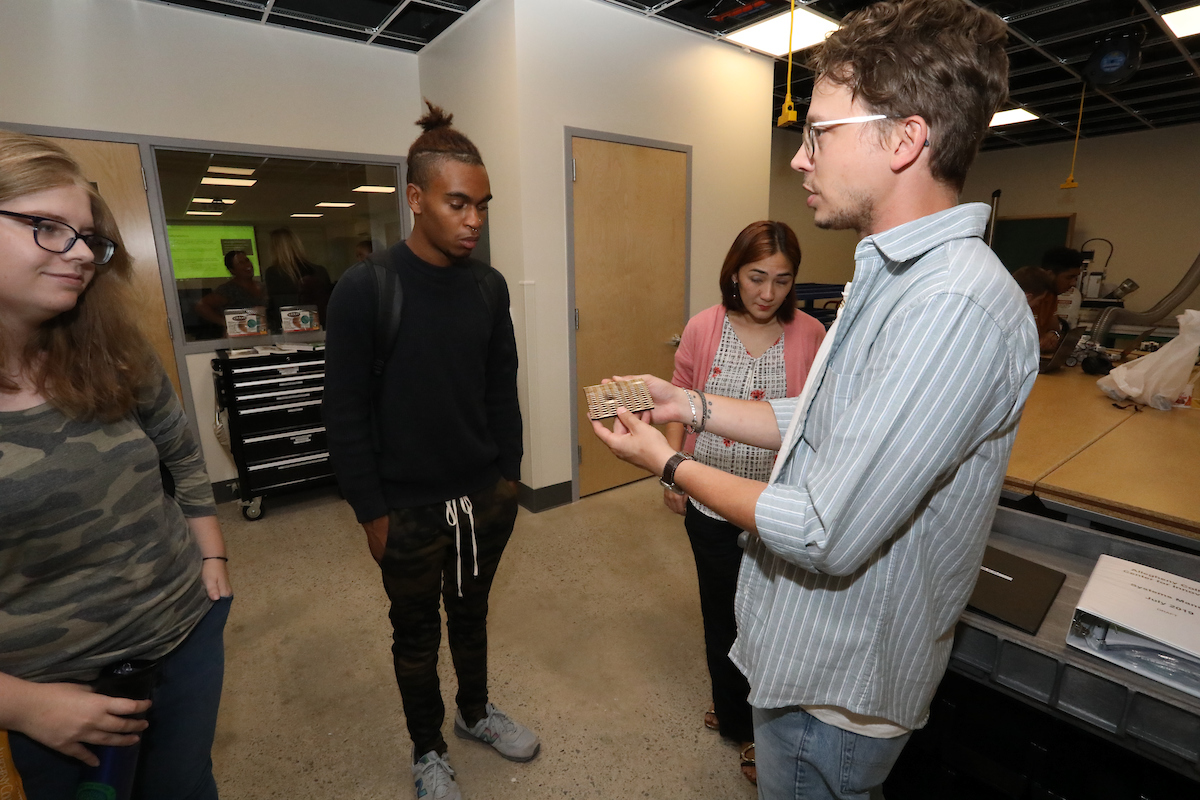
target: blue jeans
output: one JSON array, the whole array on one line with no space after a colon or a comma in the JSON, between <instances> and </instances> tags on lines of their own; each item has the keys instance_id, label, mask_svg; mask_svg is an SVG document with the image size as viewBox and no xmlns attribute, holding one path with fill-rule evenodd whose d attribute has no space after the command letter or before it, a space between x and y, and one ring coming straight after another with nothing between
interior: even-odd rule
<instances>
[{"instance_id":1,"label":"blue jeans","mask_svg":"<svg viewBox=\"0 0 1200 800\"><path fill-rule=\"evenodd\" d=\"M911 734L885 739L860 735L826 724L796 706L779 709L753 709L759 798L765 800L863 800L882 797L881 787Z\"/></svg>"},{"instance_id":2,"label":"blue jeans","mask_svg":"<svg viewBox=\"0 0 1200 800\"><path fill-rule=\"evenodd\" d=\"M215 731L224 670L223 632L232 600L231 596L217 601L179 647L161 660L158 679L151 695L153 704L147 715L149 726L143 735L133 796L137 800L218 800L210 753ZM14 731L9 734L14 763L21 777L28 800L74 800L82 763Z\"/></svg>"}]
</instances>

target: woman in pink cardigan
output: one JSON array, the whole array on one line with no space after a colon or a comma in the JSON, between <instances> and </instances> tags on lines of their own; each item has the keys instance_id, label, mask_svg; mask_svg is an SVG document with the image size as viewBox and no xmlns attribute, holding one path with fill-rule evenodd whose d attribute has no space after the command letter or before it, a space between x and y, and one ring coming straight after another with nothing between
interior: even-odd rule
<instances>
[{"instance_id":1,"label":"woman in pink cardigan","mask_svg":"<svg viewBox=\"0 0 1200 800\"><path fill-rule=\"evenodd\" d=\"M801 256L796 236L789 226L778 221L753 222L739 234L727 255L720 274L722 303L698 313L686 325L675 359L674 384L701 392L755 400L798 396L825 332L823 325L796 308L792 292ZM696 561L713 706L705 715L705 725L741 745L741 769L749 780L756 782L753 748L753 730L746 679L727 656L736 636L734 598L742 553L737 541L741 530L686 495L663 490L666 506L682 515ZM667 439L677 450L685 449L701 462L753 480L766 481L771 473L775 453L702 432L688 431L678 423L667 425Z\"/></svg>"}]
</instances>

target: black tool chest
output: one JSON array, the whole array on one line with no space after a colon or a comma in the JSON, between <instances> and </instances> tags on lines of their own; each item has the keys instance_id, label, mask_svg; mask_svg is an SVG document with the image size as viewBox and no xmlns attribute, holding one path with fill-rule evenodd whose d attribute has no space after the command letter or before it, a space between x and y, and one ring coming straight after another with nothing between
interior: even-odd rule
<instances>
[{"instance_id":1,"label":"black tool chest","mask_svg":"<svg viewBox=\"0 0 1200 800\"><path fill-rule=\"evenodd\" d=\"M334 482L321 413L324 379L324 350L249 356L231 356L229 350L219 350L211 363L218 410L226 413L230 448L238 473L238 489L244 517L253 521L263 515L262 501L264 497Z\"/></svg>"}]
</instances>

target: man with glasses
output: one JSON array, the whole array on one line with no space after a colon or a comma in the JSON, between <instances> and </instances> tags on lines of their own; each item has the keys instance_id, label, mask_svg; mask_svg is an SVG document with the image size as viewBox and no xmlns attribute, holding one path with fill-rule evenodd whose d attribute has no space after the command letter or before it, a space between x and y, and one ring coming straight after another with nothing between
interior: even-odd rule
<instances>
[{"instance_id":1,"label":"man with glasses","mask_svg":"<svg viewBox=\"0 0 1200 800\"><path fill-rule=\"evenodd\" d=\"M842 27L817 48L811 64L817 76L794 168L802 173L817 226L858 232L854 279L799 398L758 403L692 394L648 376L656 405L649 422L681 421L732 439L781 450L767 484L740 479L685 459L643 420L623 412L611 432L596 423L597 434L621 457L657 473L747 531L737 599L738 638L730 654L752 686L760 798L867 798L877 793L913 729L925 725L934 693L947 665L955 625L976 580L1018 421L1037 369L1037 335L1022 293L981 238L990 211L985 204L958 205L958 196L992 115L1006 98L1005 23L959 0L913 0L876 4L846 17Z\"/></svg>"}]
</instances>

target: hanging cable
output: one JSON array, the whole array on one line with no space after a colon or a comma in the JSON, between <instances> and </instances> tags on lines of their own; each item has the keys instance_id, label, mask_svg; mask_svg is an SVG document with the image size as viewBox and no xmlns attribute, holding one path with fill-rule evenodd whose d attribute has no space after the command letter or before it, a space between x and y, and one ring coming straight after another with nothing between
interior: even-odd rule
<instances>
[{"instance_id":1,"label":"hanging cable","mask_svg":"<svg viewBox=\"0 0 1200 800\"><path fill-rule=\"evenodd\" d=\"M1070 172L1068 179L1060 185L1060 189L1067 189L1078 188L1079 184L1075 181L1074 174L1078 145L1082 122L1082 118L1084 106L1084 100L1086 93L1086 82L1081 89L1081 100L1074 147Z\"/></svg>"},{"instance_id":2,"label":"hanging cable","mask_svg":"<svg viewBox=\"0 0 1200 800\"><path fill-rule=\"evenodd\" d=\"M794 29L795 0L791 0L789 24L788 65L786 95L776 127L782 127L797 121L797 113L795 109L791 93L793 56L792 51L792 37Z\"/></svg>"}]
</instances>

